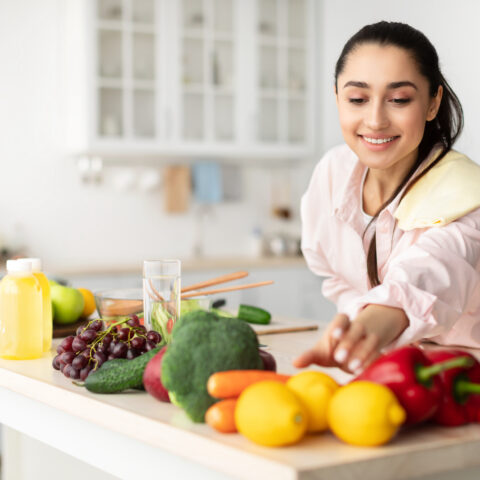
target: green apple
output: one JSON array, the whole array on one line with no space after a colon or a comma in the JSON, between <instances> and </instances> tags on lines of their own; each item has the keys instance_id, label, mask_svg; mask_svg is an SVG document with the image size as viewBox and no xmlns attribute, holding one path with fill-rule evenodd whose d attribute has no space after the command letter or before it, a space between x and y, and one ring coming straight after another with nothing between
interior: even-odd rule
<instances>
[{"instance_id":1,"label":"green apple","mask_svg":"<svg viewBox=\"0 0 480 480\"><path fill-rule=\"evenodd\" d=\"M79 318L82 313L84 306L84 299L81 293L77 289L60 285L51 285L51 292L52 308L54 312L54 322L58 324L68 324L75 323Z\"/></svg>"},{"instance_id":2,"label":"green apple","mask_svg":"<svg viewBox=\"0 0 480 480\"><path fill-rule=\"evenodd\" d=\"M56 285L59 285L59 283L54 280L50 279L48 280L51 288L52 286Z\"/></svg>"}]
</instances>

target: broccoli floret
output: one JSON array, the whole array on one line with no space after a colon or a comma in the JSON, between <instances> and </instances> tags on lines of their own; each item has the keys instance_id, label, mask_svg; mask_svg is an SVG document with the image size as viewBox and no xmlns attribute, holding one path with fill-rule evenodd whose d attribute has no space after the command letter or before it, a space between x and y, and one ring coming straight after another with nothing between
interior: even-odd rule
<instances>
[{"instance_id":1,"label":"broccoli floret","mask_svg":"<svg viewBox=\"0 0 480 480\"><path fill-rule=\"evenodd\" d=\"M184 316L175 326L173 332L173 338L162 360L162 371L161 375L162 383L175 399L175 403L181 407L194 422L204 422L204 416L207 409L217 401L208 394L206 387L207 381L211 374L220 371L238 369L262 369L263 365L258 349L258 341L255 333L251 327L243 321L236 318L222 318L211 312L195 311Z\"/></svg>"}]
</instances>

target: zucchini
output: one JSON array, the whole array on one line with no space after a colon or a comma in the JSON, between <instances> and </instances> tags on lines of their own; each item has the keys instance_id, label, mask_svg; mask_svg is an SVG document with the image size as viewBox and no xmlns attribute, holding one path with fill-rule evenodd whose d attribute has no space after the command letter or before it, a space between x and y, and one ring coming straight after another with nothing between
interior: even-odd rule
<instances>
[{"instance_id":1,"label":"zucchini","mask_svg":"<svg viewBox=\"0 0 480 480\"><path fill-rule=\"evenodd\" d=\"M121 359L116 359L105 362L100 368L89 375L85 381L84 386L90 391L96 393L115 393L130 389L140 389L143 385L143 373L149 360L163 347L159 346L131 360Z\"/></svg>"},{"instance_id":2,"label":"zucchini","mask_svg":"<svg viewBox=\"0 0 480 480\"><path fill-rule=\"evenodd\" d=\"M257 324L261 324L265 325L270 323L271 318L271 314L267 311L258 307L247 305L240 304L237 315L238 318L245 321L249 323Z\"/></svg>"}]
</instances>

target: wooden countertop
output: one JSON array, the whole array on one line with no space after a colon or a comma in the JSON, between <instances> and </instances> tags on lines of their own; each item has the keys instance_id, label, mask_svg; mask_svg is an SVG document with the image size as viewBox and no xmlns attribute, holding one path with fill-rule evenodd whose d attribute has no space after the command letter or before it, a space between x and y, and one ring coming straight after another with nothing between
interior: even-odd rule
<instances>
[{"instance_id":1,"label":"wooden countertop","mask_svg":"<svg viewBox=\"0 0 480 480\"><path fill-rule=\"evenodd\" d=\"M183 411L173 405L161 403L144 392L132 392L114 395L97 395L77 386L51 367L53 352L36 361L14 361L0 360L0 392L10 391L68 415L140 442L156 449L180 456L187 460L210 468L230 478L291 480L296 479L354 479L382 480L393 478L407 478L471 466L480 465L480 425L471 425L455 428L443 428L431 425L405 429L388 445L375 448L360 448L344 444L329 433L307 437L295 446L280 448L266 448L255 445L238 434L224 435L217 433L204 424L195 424L189 421ZM259 340L276 358L279 372L296 373L291 364L293 358L306 347L311 345L320 334L318 330L312 331L259 336ZM327 369L340 382L348 381L349 376L337 369ZM51 429L62 429L62 425L51 424ZM2 411L3 419L9 418L9 411Z\"/></svg>"}]
</instances>

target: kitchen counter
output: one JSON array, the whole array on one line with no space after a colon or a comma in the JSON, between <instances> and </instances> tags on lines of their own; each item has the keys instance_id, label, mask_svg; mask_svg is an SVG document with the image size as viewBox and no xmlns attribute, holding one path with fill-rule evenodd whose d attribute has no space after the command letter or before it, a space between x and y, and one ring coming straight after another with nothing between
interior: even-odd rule
<instances>
[{"instance_id":1,"label":"kitchen counter","mask_svg":"<svg viewBox=\"0 0 480 480\"><path fill-rule=\"evenodd\" d=\"M303 256L297 255L290 256L267 256L255 257L243 256L221 257L211 257L181 258L182 264L182 272L194 272L206 270L234 270L258 268L274 268L304 266L307 268ZM143 262L141 261L135 264L105 265L87 265L66 267L53 269L50 273L61 276L80 276L127 274L135 274L142 275L142 270Z\"/></svg>"},{"instance_id":2,"label":"kitchen counter","mask_svg":"<svg viewBox=\"0 0 480 480\"><path fill-rule=\"evenodd\" d=\"M13 433L29 436L51 447L52 455L43 457L44 463L53 462L57 450L120 478L169 478L222 479L229 478L290 480L297 479L357 479L380 480L407 478L480 466L480 425L472 425L449 429L430 425L403 431L388 445L375 448L360 448L344 444L329 433L307 437L295 446L280 448L266 448L255 445L238 434L222 436L204 424L193 424L180 409L170 404L161 403L144 392L132 392L114 395L96 395L73 383L51 367L53 352L40 359L31 361L14 361L0 360L0 421ZM276 358L279 372L295 373L290 361L301 351L312 344L319 335L319 330L259 336L259 340ZM11 441L3 457L4 480L18 479L19 464L30 460L20 457ZM342 383L350 377L336 368L327 371ZM455 474L457 480L468 477ZM39 467L37 478L43 478ZM69 478L68 472L63 471L64 478Z\"/></svg>"}]
</instances>

